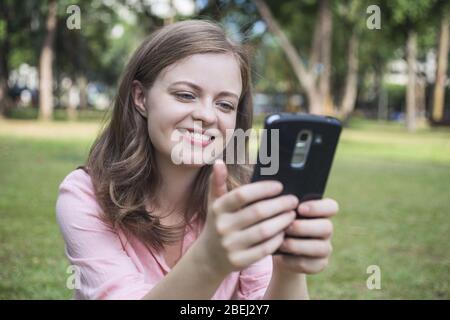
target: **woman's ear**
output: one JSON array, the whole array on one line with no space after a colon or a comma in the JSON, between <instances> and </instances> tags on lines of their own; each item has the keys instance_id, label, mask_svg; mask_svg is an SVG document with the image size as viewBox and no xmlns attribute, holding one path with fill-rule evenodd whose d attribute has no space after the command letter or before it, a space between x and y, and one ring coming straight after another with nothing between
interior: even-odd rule
<instances>
[{"instance_id":1,"label":"woman's ear","mask_svg":"<svg viewBox=\"0 0 450 320\"><path fill-rule=\"evenodd\" d=\"M145 118L147 118L147 112L145 103L146 99L145 89L143 85L137 80L133 80L132 85L132 96L134 104L138 112Z\"/></svg>"}]
</instances>

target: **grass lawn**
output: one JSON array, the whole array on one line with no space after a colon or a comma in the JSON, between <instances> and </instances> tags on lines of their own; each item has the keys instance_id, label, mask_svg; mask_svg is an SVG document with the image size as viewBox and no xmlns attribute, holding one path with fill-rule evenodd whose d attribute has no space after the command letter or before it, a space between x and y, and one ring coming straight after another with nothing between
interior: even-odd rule
<instances>
[{"instance_id":1,"label":"grass lawn","mask_svg":"<svg viewBox=\"0 0 450 320\"><path fill-rule=\"evenodd\" d=\"M334 250L330 266L321 274L309 277L310 297L320 299L342 298L353 299L450 299L450 130L422 129L413 134L408 134L401 125L355 120L344 131L335 160L326 195L339 200L341 211L335 219ZM10 121L0 122L0 299L69 299L73 294L66 286L68 264L64 254L64 245L55 220L55 201L59 184L65 176L85 159L99 126L94 122L78 123L57 122L45 125L32 121ZM372 264L381 268L381 290L369 290L366 285L367 269Z\"/></svg>"}]
</instances>

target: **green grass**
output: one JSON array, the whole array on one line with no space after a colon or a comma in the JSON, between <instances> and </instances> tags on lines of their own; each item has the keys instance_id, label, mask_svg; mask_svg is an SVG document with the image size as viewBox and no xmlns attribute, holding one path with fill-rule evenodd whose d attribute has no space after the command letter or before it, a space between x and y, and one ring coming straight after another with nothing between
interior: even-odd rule
<instances>
[{"instance_id":1,"label":"green grass","mask_svg":"<svg viewBox=\"0 0 450 320\"><path fill-rule=\"evenodd\" d=\"M20 108L15 108L8 111L6 115L8 119L27 120L37 120L39 115L39 109L30 107L24 107ZM92 122L101 121L106 113L102 110L99 110L91 108L87 109L77 110L77 120L81 122ZM68 121L68 114L66 109L60 108L56 108L53 112L53 121Z\"/></svg>"},{"instance_id":2,"label":"green grass","mask_svg":"<svg viewBox=\"0 0 450 320\"><path fill-rule=\"evenodd\" d=\"M450 204L450 130L424 128L413 134L407 133L400 125L355 120L344 130L335 160L326 195L338 200L341 210L335 221L334 250L330 265L322 274L309 277L310 297L320 299L342 298L353 299L450 299ZM67 276L66 269L68 265L64 253L64 245L55 220L55 203L58 185L66 175L84 160L98 128L96 123L53 123L45 125L30 121L7 121L0 124L0 299L69 299L73 293L65 287ZM381 290L370 290L366 288L367 268L370 264L381 267Z\"/></svg>"}]
</instances>

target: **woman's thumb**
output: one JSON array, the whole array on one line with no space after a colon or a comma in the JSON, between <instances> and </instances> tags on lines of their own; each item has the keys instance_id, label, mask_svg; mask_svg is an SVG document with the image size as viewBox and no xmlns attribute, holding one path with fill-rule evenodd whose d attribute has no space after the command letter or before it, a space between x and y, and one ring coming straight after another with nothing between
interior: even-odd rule
<instances>
[{"instance_id":1,"label":"woman's thumb","mask_svg":"<svg viewBox=\"0 0 450 320\"><path fill-rule=\"evenodd\" d=\"M226 183L227 179L227 169L225 163L220 159L215 161L210 178L209 183L209 199L210 201L214 200L227 193L227 187Z\"/></svg>"}]
</instances>

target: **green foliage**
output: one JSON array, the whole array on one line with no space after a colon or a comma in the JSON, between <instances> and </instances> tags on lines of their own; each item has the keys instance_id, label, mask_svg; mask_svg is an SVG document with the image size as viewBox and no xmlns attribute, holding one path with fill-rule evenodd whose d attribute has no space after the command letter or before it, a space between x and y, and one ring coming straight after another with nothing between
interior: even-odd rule
<instances>
[{"instance_id":1,"label":"green foliage","mask_svg":"<svg viewBox=\"0 0 450 320\"><path fill-rule=\"evenodd\" d=\"M69 76L73 81L82 74L91 82L98 81L114 88L129 56L147 34L163 24L163 19L154 16L149 5L145 2L124 2L93 0L58 0L58 25L55 44L54 74L57 81ZM382 74L385 70L387 61L404 56L404 48L407 31L412 28L418 32L418 58L423 59L429 48L436 48L439 22L443 12L450 12L450 2L443 0L428 0L415 3L408 0L391 1L385 0L342 0L330 1L333 18L332 59L332 91L337 101L343 88L347 71L347 48L350 35L355 29L359 36L359 79L370 78L364 75ZM251 0L219 0L207 2L193 17L177 17L177 19L200 18L216 19L223 24L234 38L249 44L255 54L253 61L254 69L253 75L256 89L260 91L301 92L298 81L283 52L264 26ZM7 58L9 70L16 68L23 62L37 67L45 28L47 2L3 0L0 5L0 40L8 35L10 51ZM266 0L273 14L307 65L308 63L318 6L318 0L299 1L295 0ZM381 30L370 30L366 28L367 7L374 4L381 8ZM65 26L69 14L65 11L69 5L78 5L81 10L81 30L70 30ZM123 26L123 36L115 38L111 35L113 28ZM363 90L368 88L367 83L360 83L359 88ZM255 25L263 28L259 33L254 31Z\"/></svg>"},{"instance_id":2,"label":"green foliage","mask_svg":"<svg viewBox=\"0 0 450 320\"><path fill-rule=\"evenodd\" d=\"M94 1L78 0L80 1L68 1L59 5L63 8L67 8L70 5L74 4L79 6L81 14L81 29L73 29L71 30L66 27L66 21L69 15L64 11L59 18L59 27L57 30L56 49L58 53L56 57L56 69L63 75L68 76L74 79L79 75L84 75L91 81L100 81L109 85L115 85L128 57L129 53L133 47L137 46L138 39L142 37L142 32L135 32L135 26L130 27L129 23L119 17L120 4L107 4L101 0ZM111 36L112 29L119 25L123 26L124 32L120 38L116 39Z\"/></svg>"},{"instance_id":3,"label":"green foliage","mask_svg":"<svg viewBox=\"0 0 450 320\"><path fill-rule=\"evenodd\" d=\"M423 22L425 20L429 19L428 14L433 7L436 3L436 0L426 0L418 1L413 4L407 0L398 0L394 1L387 1L385 6L392 11L392 22L393 22L399 25L404 24L410 24L410 26L417 25L417 23Z\"/></svg>"},{"instance_id":4,"label":"green foliage","mask_svg":"<svg viewBox=\"0 0 450 320\"><path fill-rule=\"evenodd\" d=\"M7 44L2 53L6 59L7 68L12 69L16 68L22 63L27 63L31 65L36 65L38 61L40 45L42 40L41 34L39 32L39 27L42 23L39 20L39 13L41 11L39 2L28 0L24 1L2 0L0 3L0 40L4 46L6 39Z\"/></svg>"},{"instance_id":5,"label":"green foliage","mask_svg":"<svg viewBox=\"0 0 450 320\"><path fill-rule=\"evenodd\" d=\"M263 37L260 48L254 58L254 80L256 84L255 89L261 92L285 92L292 91L297 92L298 90L297 79L292 69L291 65L287 62L283 52L279 47L275 45L275 41L271 35L267 34Z\"/></svg>"}]
</instances>

